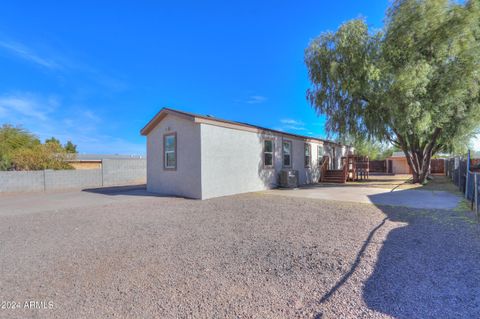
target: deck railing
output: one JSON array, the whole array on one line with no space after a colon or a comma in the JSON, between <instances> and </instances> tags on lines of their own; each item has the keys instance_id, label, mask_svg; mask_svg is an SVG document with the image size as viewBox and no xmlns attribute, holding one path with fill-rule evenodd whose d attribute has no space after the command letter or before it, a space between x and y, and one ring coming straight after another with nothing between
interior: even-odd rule
<instances>
[{"instance_id":1,"label":"deck railing","mask_svg":"<svg viewBox=\"0 0 480 319\"><path fill-rule=\"evenodd\" d=\"M343 181L346 182L348 178L349 170L349 166L348 168L349 164L348 161L345 161L344 160L342 169L343 173Z\"/></svg>"},{"instance_id":2,"label":"deck railing","mask_svg":"<svg viewBox=\"0 0 480 319\"><path fill-rule=\"evenodd\" d=\"M320 165L320 182L323 182L327 171L328 170L329 162L329 156L323 156L322 161Z\"/></svg>"}]
</instances>

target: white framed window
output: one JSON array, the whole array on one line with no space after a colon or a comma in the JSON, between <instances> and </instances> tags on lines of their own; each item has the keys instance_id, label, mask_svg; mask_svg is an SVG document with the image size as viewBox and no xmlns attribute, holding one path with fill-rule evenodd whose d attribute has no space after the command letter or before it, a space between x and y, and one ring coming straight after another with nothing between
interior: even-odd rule
<instances>
[{"instance_id":1,"label":"white framed window","mask_svg":"<svg viewBox=\"0 0 480 319\"><path fill-rule=\"evenodd\" d=\"M323 145L318 145L317 148L317 158L318 164L321 164L324 154L324 149Z\"/></svg>"},{"instance_id":2,"label":"white framed window","mask_svg":"<svg viewBox=\"0 0 480 319\"><path fill-rule=\"evenodd\" d=\"M291 157L292 151L292 142L288 140L284 140L282 144L282 159L283 167L290 168L288 167L292 167L292 155Z\"/></svg>"},{"instance_id":3,"label":"white framed window","mask_svg":"<svg viewBox=\"0 0 480 319\"><path fill-rule=\"evenodd\" d=\"M264 140L264 146L263 151L264 159L263 157L264 163L264 167L270 168L274 166L274 141L270 139L266 139L268 140Z\"/></svg>"},{"instance_id":4,"label":"white framed window","mask_svg":"<svg viewBox=\"0 0 480 319\"><path fill-rule=\"evenodd\" d=\"M311 163L311 145L308 143L304 143L304 151L305 167L310 167Z\"/></svg>"},{"instance_id":5,"label":"white framed window","mask_svg":"<svg viewBox=\"0 0 480 319\"><path fill-rule=\"evenodd\" d=\"M167 170L176 170L177 166L177 134L175 133L168 133L163 136L163 140L164 162L164 169Z\"/></svg>"}]
</instances>

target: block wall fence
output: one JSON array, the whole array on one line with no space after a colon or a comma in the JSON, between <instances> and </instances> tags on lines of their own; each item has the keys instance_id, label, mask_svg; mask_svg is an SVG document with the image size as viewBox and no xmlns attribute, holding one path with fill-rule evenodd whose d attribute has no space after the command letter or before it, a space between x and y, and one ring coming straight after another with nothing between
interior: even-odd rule
<instances>
[{"instance_id":1,"label":"block wall fence","mask_svg":"<svg viewBox=\"0 0 480 319\"><path fill-rule=\"evenodd\" d=\"M133 185L146 183L146 159L104 159L102 162L102 167L98 169L74 170L54 170L32 171L0 171L0 192L28 192L58 190L91 188L112 186Z\"/></svg>"}]
</instances>

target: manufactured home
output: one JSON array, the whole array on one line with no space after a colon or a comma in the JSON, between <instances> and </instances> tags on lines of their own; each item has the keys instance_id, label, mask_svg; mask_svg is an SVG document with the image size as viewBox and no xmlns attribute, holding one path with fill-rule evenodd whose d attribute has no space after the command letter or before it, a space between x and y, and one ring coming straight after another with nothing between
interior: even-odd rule
<instances>
[{"instance_id":1,"label":"manufactured home","mask_svg":"<svg viewBox=\"0 0 480 319\"><path fill-rule=\"evenodd\" d=\"M320 176L319 164L324 156L328 156L330 169L338 169L341 165L341 158L353 152L352 148L331 141L278 131L244 123L225 120L214 117L195 114L167 108L163 108L140 132L147 137L147 188L148 192L199 199L206 199L215 197L262 190L278 187L280 172L286 170L295 171L300 185L318 183Z\"/></svg>"}]
</instances>

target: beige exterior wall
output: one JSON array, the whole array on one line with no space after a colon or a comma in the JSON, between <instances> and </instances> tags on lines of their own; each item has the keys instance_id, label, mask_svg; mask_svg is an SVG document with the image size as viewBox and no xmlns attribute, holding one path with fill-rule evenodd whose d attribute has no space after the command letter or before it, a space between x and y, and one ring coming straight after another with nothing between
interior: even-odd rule
<instances>
[{"instance_id":1,"label":"beige exterior wall","mask_svg":"<svg viewBox=\"0 0 480 319\"><path fill-rule=\"evenodd\" d=\"M196 124L192 121L173 115L168 115L147 135L147 190L150 192L168 195L173 195L199 199L202 198L201 192L200 141L200 125ZM165 170L163 162L163 134L177 132L177 166L176 170Z\"/></svg>"},{"instance_id":2,"label":"beige exterior wall","mask_svg":"<svg viewBox=\"0 0 480 319\"><path fill-rule=\"evenodd\" d=\"M391 157L387 159L387 164L389 160L392 164L392 173L395 174L410 174L410 168L408 165L407 159L403 157Z\"/></svg>"},{"instance_id":3,"label":"beige exterior wall","mask_svg":"<svg viewBox=\"0 0 480 319\"><path fill-rule=\"evenodd\" d=\"M98 169L102 167L102 165L101 161L90 161L92 162L86 161L79 161L77 162L69 162L69 163L73 168L78 170L87 169Z\"/></svg>"}]
</instances>

